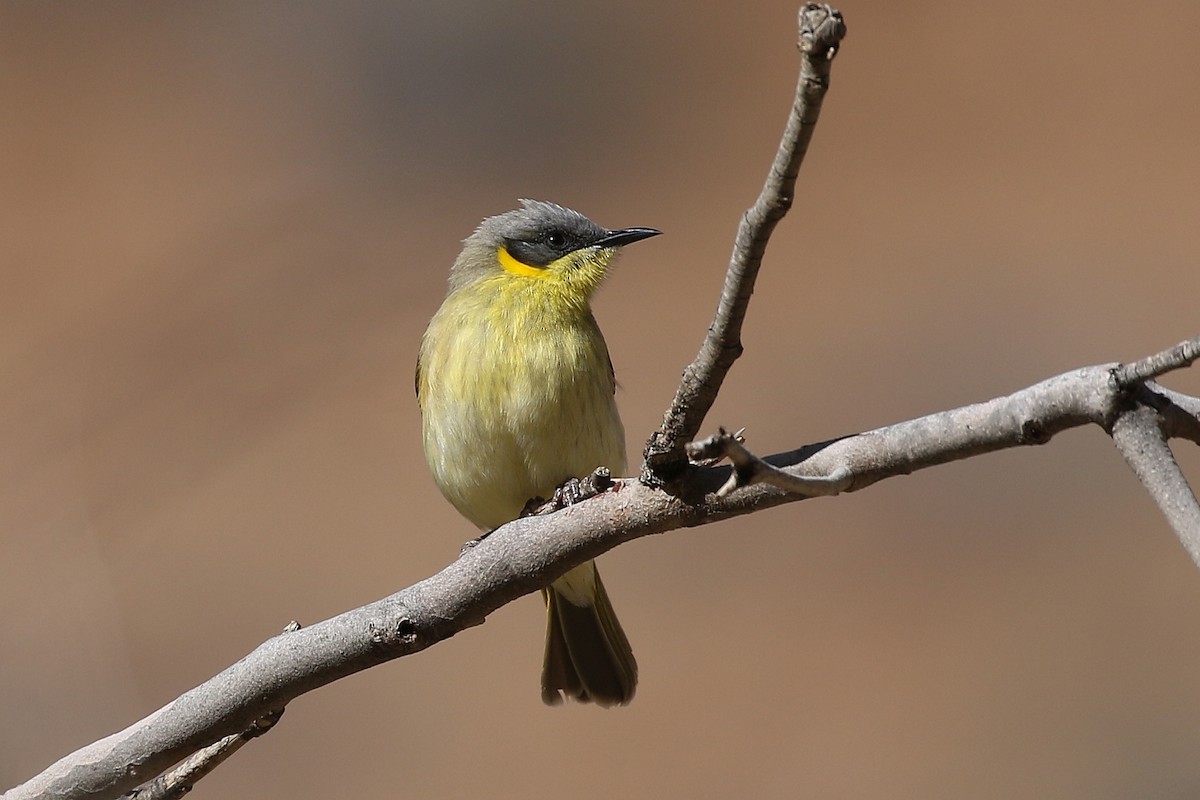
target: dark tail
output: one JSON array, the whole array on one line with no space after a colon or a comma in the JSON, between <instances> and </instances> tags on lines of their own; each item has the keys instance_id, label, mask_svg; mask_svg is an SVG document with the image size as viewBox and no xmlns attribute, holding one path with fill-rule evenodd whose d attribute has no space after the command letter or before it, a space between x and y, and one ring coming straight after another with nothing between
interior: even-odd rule
<instances>
[{"instance_id":1,"label":"dark tail","mask_svg":"<svg viewBox=\"0 0 1200 800\"><path fill-rule=\"evenodd\" d=\"M583 702L593 702L603 707L628 704L634 696L637 680L637 666L629 642L614 612L598 572L594 572L594 590L589 605L577 605L552 586L542 592L547 602L548 617L545 655L542 676L542 699L549 705L560 704L565 696Z\"/></svg>"}]
</instances>

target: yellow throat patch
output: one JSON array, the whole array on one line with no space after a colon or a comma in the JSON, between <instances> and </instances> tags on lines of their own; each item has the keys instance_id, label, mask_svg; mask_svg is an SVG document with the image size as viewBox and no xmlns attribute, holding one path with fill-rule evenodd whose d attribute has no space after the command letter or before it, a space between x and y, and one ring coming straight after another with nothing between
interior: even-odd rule
<instances>
[{"instance_id":1,"label":"yellow throat patch","mask_svg":"<svg viewBox=\"0 0 1200 800\"><path fill-rule=\"evenodd\" d=\"M510 254L506 247L502 246L498 248L497 255L499 262L505 271L519 276L537 278L547 278L550 274L550 269L533 267L518 260Z\"/></svg>"}]
</instances>

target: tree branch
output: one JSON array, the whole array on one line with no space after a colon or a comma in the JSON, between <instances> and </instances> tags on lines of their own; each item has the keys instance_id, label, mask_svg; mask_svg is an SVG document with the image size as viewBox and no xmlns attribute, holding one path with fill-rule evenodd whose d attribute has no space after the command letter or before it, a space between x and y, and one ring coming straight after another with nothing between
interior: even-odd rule
<instances>
[{"instance_id":1,"label":"tree branch","mask_svg":"<svg viewBox=\"0 0 1200 800\"><path fill-rule=\"evenodd\" d=\"M800 493L809 496L831 496L846 490L850 484L852 476L848 468L840 467L828 476L805 476L793 474L772 465L753 454L743 446L744 440L740 433L729 434L722 428L719 433L700 441L688 444L685 449L692 461L716 462L728 457L733 466L730 476L717 492L717 497L724 497L734 490L757 483L765 483L788 492Z\"/></svg>"},{"instance_id":2,"label":"tree branch","mask_svg":"<svg viewBox=\"0 0 1200 800\"><path fill-rule=\"evenodd\" d=\"M742 217L716 315L695 359L683 372L681 383L659 429L650 437L645 446L641 480L655 487L673 479L688 465L684 445L696 436L718 393L727 372L742 352L740 333L754 285L771 233L792 205L799 169L810 142L829 83L831 63L847 30L839 12L826 4L806 3L799 11L801 65L794 101L776 156L758 199Z\"/></svg>"},{"instance_id":3,"label":"tree branch","mask_svg":"<svg viewBox=\"0 0 1200 800\"><path fill-rule=\"evenodd\" d=\"M1148 382L1138 390L1137 397L1139 401L1154 408L1161 415L1163 432L1170 438L1185 438L1200 445L1200 399L1168 389L1152 381Z\"/></svg>"},{"instance_id":4,"label":"tree branch","mask_svg":"<svg viewBox=\"0 0 1200 800\"><path fill-rule=\"evenodd\" d=\"M570 568L634 538L713 522L806 497L762 482L720 494L731 475L730 467L691 467L670 493L632 479L616 481L611 490L550 515L525 517L498 528L438 574L389 597L303 629L288 631L267 641L237 663L129 728L69 755L3 797L9 800L32 798L110 798L119 796L203 747L248 729L257 719L281 709L299 695L379 663L415 653L481 622L494 610L523 595L539 590ZM1010 395L770 456L762 460L789 476L843 476L845 491L857 491L886 478L1000 449L1044 443L1061 430L1089 424L1115 428L1113 437L1126 441L1121 409L1129 406L1129 391L1112 378L1121 365L1107 364L1067 372ZM1145 436L1137 419L1130 419L1130 438ZM1185 512L1181 524L1194 526Z\"/></svg>"},{"instance_id":5,"label":"tree branch","mask_svg":"<svg viewBox=\"0 0 1200 800\"><path fill-rule=\"evenodd\" d=\"M1195 563L1200 567L1200 505L1167 444L1158 412L1149 406L1140 404L1133 409L1122 413L1112 425L1112 437L1118 449L1139 479L1149 492Z\"/></svg>"},{"instance_id":6,"label":"tree branch","mask_svg":"<svg viewBox=\"0 0 1200 800\"><path fill-rule=\"evenodd\" d=\"M1186 340L1171 348L1131 363L1121 365L1114 370L1114 379L1120 388L1127 389L1174 370L1189 366L1200 357L1200 337Z\"/></svg>"}]
</instances>

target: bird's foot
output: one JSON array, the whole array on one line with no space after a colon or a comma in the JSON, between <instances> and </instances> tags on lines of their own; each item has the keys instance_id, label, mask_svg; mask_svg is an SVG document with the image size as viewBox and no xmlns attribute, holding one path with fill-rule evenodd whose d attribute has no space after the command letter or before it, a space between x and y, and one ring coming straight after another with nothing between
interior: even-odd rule
<instances>
[{"instance_id":1,"label":"bird's foot","mask_svg":"<svg viewBox=\"0 0 1200 800\"><path fill-rule=\"evenodd\" d=\"M538 516L550 514L603 493L614 485L610 470L606 467L598 467L584 479L570 478L557 488L549 501L539 497L531 499L526 505L521 516Z\"/></svg>"}]
</instances>

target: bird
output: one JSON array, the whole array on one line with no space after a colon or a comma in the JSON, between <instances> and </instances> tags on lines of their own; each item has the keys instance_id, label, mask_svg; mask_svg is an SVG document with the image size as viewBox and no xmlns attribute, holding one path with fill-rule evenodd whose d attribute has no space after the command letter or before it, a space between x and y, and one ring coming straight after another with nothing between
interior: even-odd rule
<instances>
[{"instance_id":1,"label":"bird","mask_svg":"<svg viewBox=\"0 0 1200 800\"><path fill-rule=\"evenodd\" d=\"M486 532L518 517L533 498L549 498L569 480L586 477L600 466L622 475L626 467L624 430L615 401L616 379L606 343L592 312L591 301L624 246L661 234L656 228L607 229L569 208L545 201L522 200L518 209L484 219L467 239L450 271L448 293L422 337L416 369L416 385L425 457L439 491L469 521ZM548 613L541 680L542 700L550 706L571 699L606 707L629 704L637 685L637 662L593 561L588 561L563 575L542 591Z\"/></svg>"}]
</instances>

